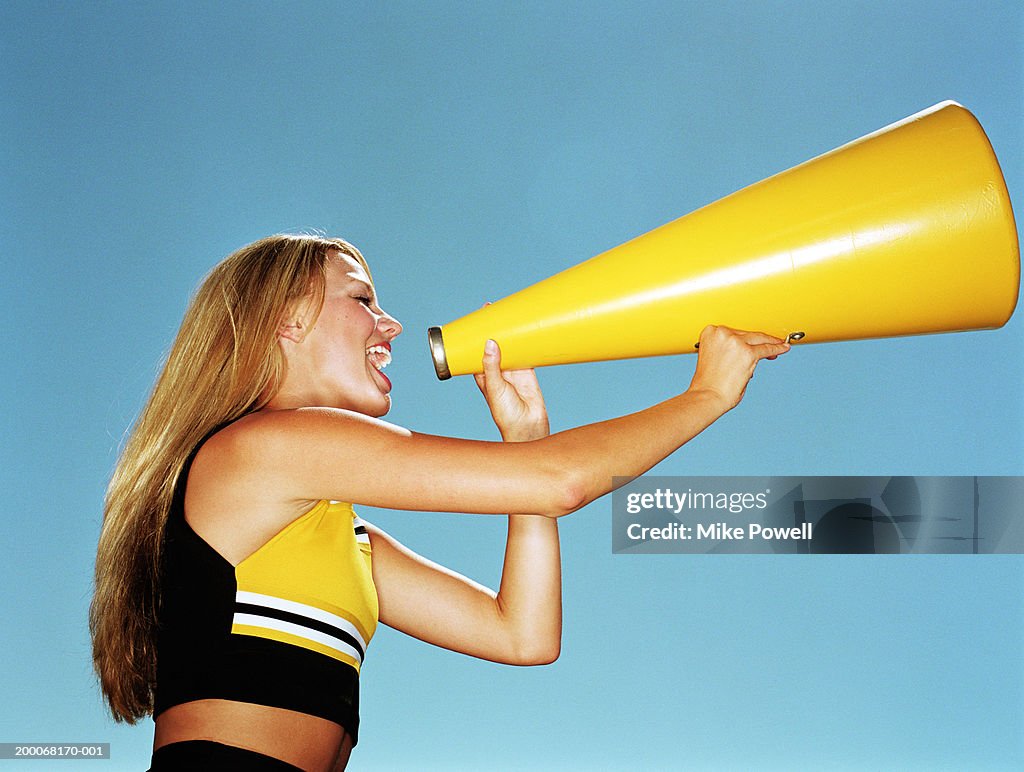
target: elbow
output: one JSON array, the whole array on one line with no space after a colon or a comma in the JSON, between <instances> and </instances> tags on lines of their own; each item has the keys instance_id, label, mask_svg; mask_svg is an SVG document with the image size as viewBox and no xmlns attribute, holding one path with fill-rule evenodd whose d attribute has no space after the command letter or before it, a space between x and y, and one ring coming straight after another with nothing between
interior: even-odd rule
<instances>
[{"instance_id":1,"label":"elbow","mask_svg":"<svg viewBox=\"0 0 1024 772\"><path fill-rule=\"evenodd\" d=\"M559 650L557 647L547 652L539 652L532 656L526 657L514 664L521 666L540 666L553 664L559 658Z\"/></svg>"},{"instance_id":2,"label":"elbow","mask_svg":"<svg viewBox=\"0 0 1024 772\"><path fill-rule=\"evenodd\" d=\"M573 513L590 502L591 498L588 494L582 475L576 469L564 469L554 474L548 487L549 499L545 513L557 518Z\"/></svg>"},{"instance_id":3,"label":"elbow","mask_svg":"<svg viewBox=\"0 0 1024 772\"><path fill-rule=\"evenodd\" d=\"M548 641L535 643L531 645L518 648L510 659L509 664L520 666L539 666L552 664L557 660L560 654L560 636Z\"/></svg>"},{"instance_id":4,"label":"elbow","mask_svg":"<svg viewBox=\"0 0 1024 772\"><path fill-rule=\"evenodd\" d=\"M528 664L534 666L546 665L553 664L560 657L560 640L556 639L546 647L535 652Z\"/></svg>"},{"instance_id":5,"label":"elbow","mask_svg":"<svg viewBox=\"0 0 1024 772\"><path fill-rule=\"evenodd\" d=\"M495 661L517 666L530 666L547 665L556 661L560 654L562 626L560 599L556 607L525 610L515 618L506 620L503 633L501 650ZM501 612L501 600L496 598L500 614Z\"/></svg>"}]
</instances>

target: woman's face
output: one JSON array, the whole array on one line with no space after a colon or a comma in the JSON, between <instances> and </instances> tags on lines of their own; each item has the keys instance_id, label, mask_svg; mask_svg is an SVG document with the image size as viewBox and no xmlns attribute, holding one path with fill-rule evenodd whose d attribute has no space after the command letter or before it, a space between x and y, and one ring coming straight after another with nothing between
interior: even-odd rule
<instances>
[{"instance_id":1,"label":"woman's face","mask_svg":"<svg viewBox=\"0 0 1024 772\"><path fill-rule=\"evenodd\" d=\"M327 266L323 306L311 329L297 328L282 330L282 342L289 346L288 371L289 387L303 404L344 408L373 416L383 416L390 410L391 382L380 370L391 361L390 342L403 330L399 322L382 310L378 304L370 278L356 259L336 251Z\"/></svg>"}]
</instances>

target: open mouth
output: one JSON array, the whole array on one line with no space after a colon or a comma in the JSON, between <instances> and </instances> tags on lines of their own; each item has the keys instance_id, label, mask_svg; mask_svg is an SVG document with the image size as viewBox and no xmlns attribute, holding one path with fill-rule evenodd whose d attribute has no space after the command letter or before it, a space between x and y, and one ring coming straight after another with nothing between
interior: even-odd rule
<instances>
[{"instance_id":1,"label":"open mouth","mask_svg":"<svg viewBox=\"0 0 1024 772\"><path fill-rule=\"evenodd\" d=\"M366 353L368 359L376 370L381 371L393 360L388 346L379 344L367 348Z\"/></svg>"}]
</instances>

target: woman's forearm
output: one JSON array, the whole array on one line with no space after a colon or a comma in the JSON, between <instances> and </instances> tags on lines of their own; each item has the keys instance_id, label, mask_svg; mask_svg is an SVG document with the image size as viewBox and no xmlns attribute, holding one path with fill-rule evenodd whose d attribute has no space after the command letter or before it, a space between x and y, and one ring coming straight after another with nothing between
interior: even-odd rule
<instances>
[{"instance_id":1,"label":"woman's forearm","mask_svg":"<svg viewBox=\"0 0 1024 772\"><path fill-rule=\"evenodd\" d=\"M610 491L613 486L612 478L616 476L632 477L641 475L708 427L730 408L719 395L710 391L690 390L644 410L617 418L564 431L537 442L548 457L548 463L557 468L567 489L566 497L571 511L579 508Z\"/></svg>"},{"instance_id":2,"label":"woman's forearm","mask_svg":"<svg viewBox=\"0 0 1024 772\"><path fill-rule=\"evenodd\" d=\"M548 664L557 659L560 651L562 614L560 553L557 519L541 515L509 515L507 539L500 587L495 600L498 611L507 627L516 663L526 665ZM498 427L505 443L525 442L547 436L549 429L545 413L544 420L535 423L523 422Z\"/></svg>"},{"instance_id":3,"label":"woman's forearm","mask_svg":"<svg viewBox=\"0 0 1024 772\"><path fill-rule=\"evenodd\" d=\"M724 326L708 325L701 333L698 362L690 387L686 392L645 410L615 419L560 433L542 441L556 466L560 461L568 490L567 497L577 508L612 490L612 476L632 477L642 474L694 437L741 401L758 362L762 359L773 359L789 350L788 342L763 333L741 331Z\"/></svg>"},{"instance_id":4,"label":"woman's forearm","mask_svg":"<svg viewBox=\"0 0 1024 772\"><path fill-rule=\"evenodd\" d=\"M501 616L507 626L517 663L527 665L547 664L557 659L560 650L561 632L561 581L560 556L557 519L538 515L510 515L508 525L508 534L501 581L496 601Z\"/></svg>"}]
</instances>

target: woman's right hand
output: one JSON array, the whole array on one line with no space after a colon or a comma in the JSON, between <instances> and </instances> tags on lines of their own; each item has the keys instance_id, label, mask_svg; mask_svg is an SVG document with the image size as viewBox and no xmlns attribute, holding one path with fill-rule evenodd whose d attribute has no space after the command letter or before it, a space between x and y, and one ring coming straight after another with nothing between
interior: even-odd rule
<instances>
[{"instance_id":1,"label":"woman's right hand","mask_svg":"<svg viewBox=\"0 0 1024 772\"><path fill-rule=\"evenodd\" d=\"M504 441L509 442L528 441L548 436L550 430L546 408L534 369L502 370L500 349L495 341L489 340L486 345L482 365L483 372L474 376L476 382L486 401Z\"/></svg>"},{"instance_id":2,"label":"woman's right hand","mask_svg":"<svg viewBox=\"0 0 1024 772\"><path fill-rule=\"evenodd\" d=\"M785 341L765 333L742 331L719 325L709 325L701 332L697 366L689 390L714 394L721 399L724 410L728 411L740 403L759 359L773 359L792 348Z\"/></svg>"}]
</instances>

